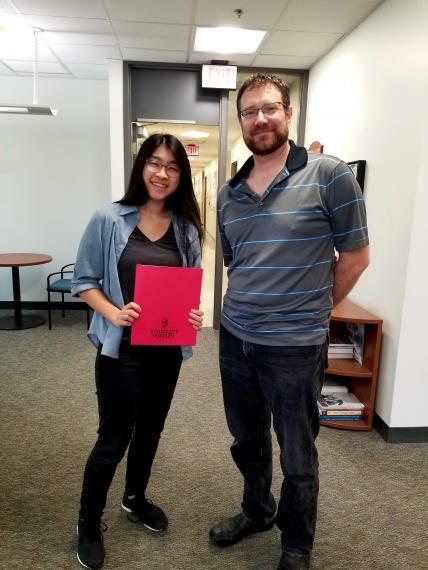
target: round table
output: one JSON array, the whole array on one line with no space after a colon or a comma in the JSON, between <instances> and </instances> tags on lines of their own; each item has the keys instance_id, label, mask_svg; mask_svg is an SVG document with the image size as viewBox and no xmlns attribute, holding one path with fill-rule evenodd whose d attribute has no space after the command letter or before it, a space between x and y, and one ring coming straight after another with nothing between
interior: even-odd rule
<instances>
[{"instance_id":1,"label":"round table","mask_svg":"<svg viewBox=\"0 0 428 570\"><path fill-rule=\"evenodd\" d=\"M21 299L20 294L20 290L19 267L37 265L48 263L52 261L52 257L48 255L37 253L0 253L0 267L12 267L14 316L0 317L0 330L18 330L36 327L47 321L39 315L22 315Z\"/></svg>"}]
</instances>

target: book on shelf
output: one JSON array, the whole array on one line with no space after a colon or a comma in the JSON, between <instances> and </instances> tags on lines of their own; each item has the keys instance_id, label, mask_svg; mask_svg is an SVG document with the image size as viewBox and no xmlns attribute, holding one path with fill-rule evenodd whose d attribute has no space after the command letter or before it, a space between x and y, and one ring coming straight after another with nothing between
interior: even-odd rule
<instances>
[{"instance_id":1,"label":"book on shelf","mask_svg":"<svg viewBox=\"0 0 428 570\"><path fill-rule=\"evenodd\" d=\"M355 357L354 356L353 352L349 353L331 353L329 350L328 355L328 357L332 359L352 359Z\"/></svg>"},{"instance_id":2,"label":"book on shelf","mask_svg":"<svg viewBox=\"0 0 428 570\"><path fill-rule=\"evenodd\" d=\"M333 392L337 393L338 392L348 392L348 386L345 384L340 383L335 380L331 379L330 377L326 376L321 390L321 394L323 395L328 394Z\"/></svg>"},{"instance_id":3,"label":"book on shelf","mask_svg":"<svg viewBox=\"0 0 428 570\"><path fill-rule=\"evenodd\" d=\"M328 394L321 395L318 403L319 409L323 412L330 409L334 410L338 410L342 409L347 410L363 410L365 407L363 403L358 400L356 396L352 393L348 392L332 392Z\"/></svg>"},{"instance_id":4,"label":"book on shelf","mask_svg":"<svg viewBox=\"0 0 428 570\"><path fill-rule=\"evenodd\" d=\"M349 353L353 354L354 350L354 347L352 346L344 346L340 347L340 346L337 347L333 346L329 346L328 350L330 354L331 353Z\"/></svg>"},{"instance_id":5,"label":"book on shelf","mask_svg":"<svg viewBox=\"0 0 428 570\"><path fill-rule=\"evenodd\" d=\"M359 421L363 420L361 415L356 415L350 416L352 415L338 416L332 416L330 415L320 414L320 420L329 421Z\"/></svg>"},{"instance_id":6,"label":"book on shelf","mask_svg":"<svg viewBox=\"0 0 428 570\"><path fill-rule=\"evenodd\" d=\"M321 411L323 415L333 416L340 415L348 416L349 415L355 415L362 416L363 414L363 410L325 410L323 411L319 410Z\"/></svg>"},{"instance_id":7,"label":"book on shelf","mask_svg":"<svg viewBox=\"0 0 428 570\"><path fill-rule=\"evenodd\" d=\"M330 338L328 350L328 356L331 358L347 358L352 359L354 355L354 345L350 342L344 338L340 336L331 336Z\"/></svg>"}]
</instances>

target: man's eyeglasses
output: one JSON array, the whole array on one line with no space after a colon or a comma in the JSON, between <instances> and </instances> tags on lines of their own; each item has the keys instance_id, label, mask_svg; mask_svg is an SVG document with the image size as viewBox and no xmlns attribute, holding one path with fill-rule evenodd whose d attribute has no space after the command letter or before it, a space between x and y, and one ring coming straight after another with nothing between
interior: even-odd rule
<instances>
[{"instance_id":1,"label":"man's eyeglasses","mask_svg":"<svg viewBox=\"0 0 428 570\"><path fill-rule=\"evenodd\" d=\"M164 164L158 160L154 158L148 158L145 162L147 169L156 174L160 172L164 168L167 175L171 178L179 178L181 170L179 166L175 164Z\"/></svg>"},{"instance_id":2,"label":"man's eyeglasses","mask_svg":"<svg viewBox=\"0 0 428 570\"><path fill-rule=\"evenodd\" d=\"M273 117L283 106L286 110L286 106L281 102L271 102L273 103L268 103L260 107L251 107L240 111L240 116L245 120L253 120L257 118L260 111L262 112L265 117Z\"/></svg>"}]
</instances>

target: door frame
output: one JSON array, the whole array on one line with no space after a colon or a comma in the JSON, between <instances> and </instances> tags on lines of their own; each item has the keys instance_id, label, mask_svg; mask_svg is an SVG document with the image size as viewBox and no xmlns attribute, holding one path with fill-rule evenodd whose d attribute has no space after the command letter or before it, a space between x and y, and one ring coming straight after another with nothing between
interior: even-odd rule
<instances>
[{"instance_id":1,"label":"door frame","mask_svg":"<svg viewBox=\"0 0 428 570\"><path fill-rule=\"evenodd\" d=\"M123 128L124 132L125 188L129 179L132 166L131 139L132 139L131 124L131 69L136 67L169 71L178 69L193 71L202 69L202 64L187 64L123 61ZM294 75L300 77L299 116L296 144L303 145L305 134L309 70L299 70L278 68L238 67L238 73L265 73ZM217 194L226 181L227 175L227 139L229 90L219 90L219 118L218 179ZM213 321L213 328L218 330L220 326L222 301L223 295L222 287L223 279L223 260L219 230L217 226L216 234Z\"/></svg>"}]
</instances>

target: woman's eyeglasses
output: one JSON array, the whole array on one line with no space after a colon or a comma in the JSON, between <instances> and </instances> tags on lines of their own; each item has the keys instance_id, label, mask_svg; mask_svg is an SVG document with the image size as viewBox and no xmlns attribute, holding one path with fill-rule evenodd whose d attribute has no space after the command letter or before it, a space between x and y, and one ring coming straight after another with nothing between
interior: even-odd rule
<instances>
[{"instance_id":1,"label":"woman's eyeglasses","mask_svg":"<svg viewBox=\"0 0 428 570\"><path fill-rule=\"evenodd\" d=\"M268 103L260 107L251 107L240 111L240 116L245 120L253 120L257 118L260 110L265 117L273 117L283 106L286 110L286 106L281 102L271 102L273 103Z\"/></svg>"},{"instance_id":2,"label":"woman's eyeglasses","mask_svg":"<svg viewBox=\"0 0 428 570\"><path fill-rule=\"evenodd\" d=\"M157 173L161 172L162 168L164 168L167 175L171 178L179 178L181 170L179 166L175 164L165 164L154 158L148 158L145 162L147 169L152 172L157 174Z\"/></svg>"}]
</instances>

